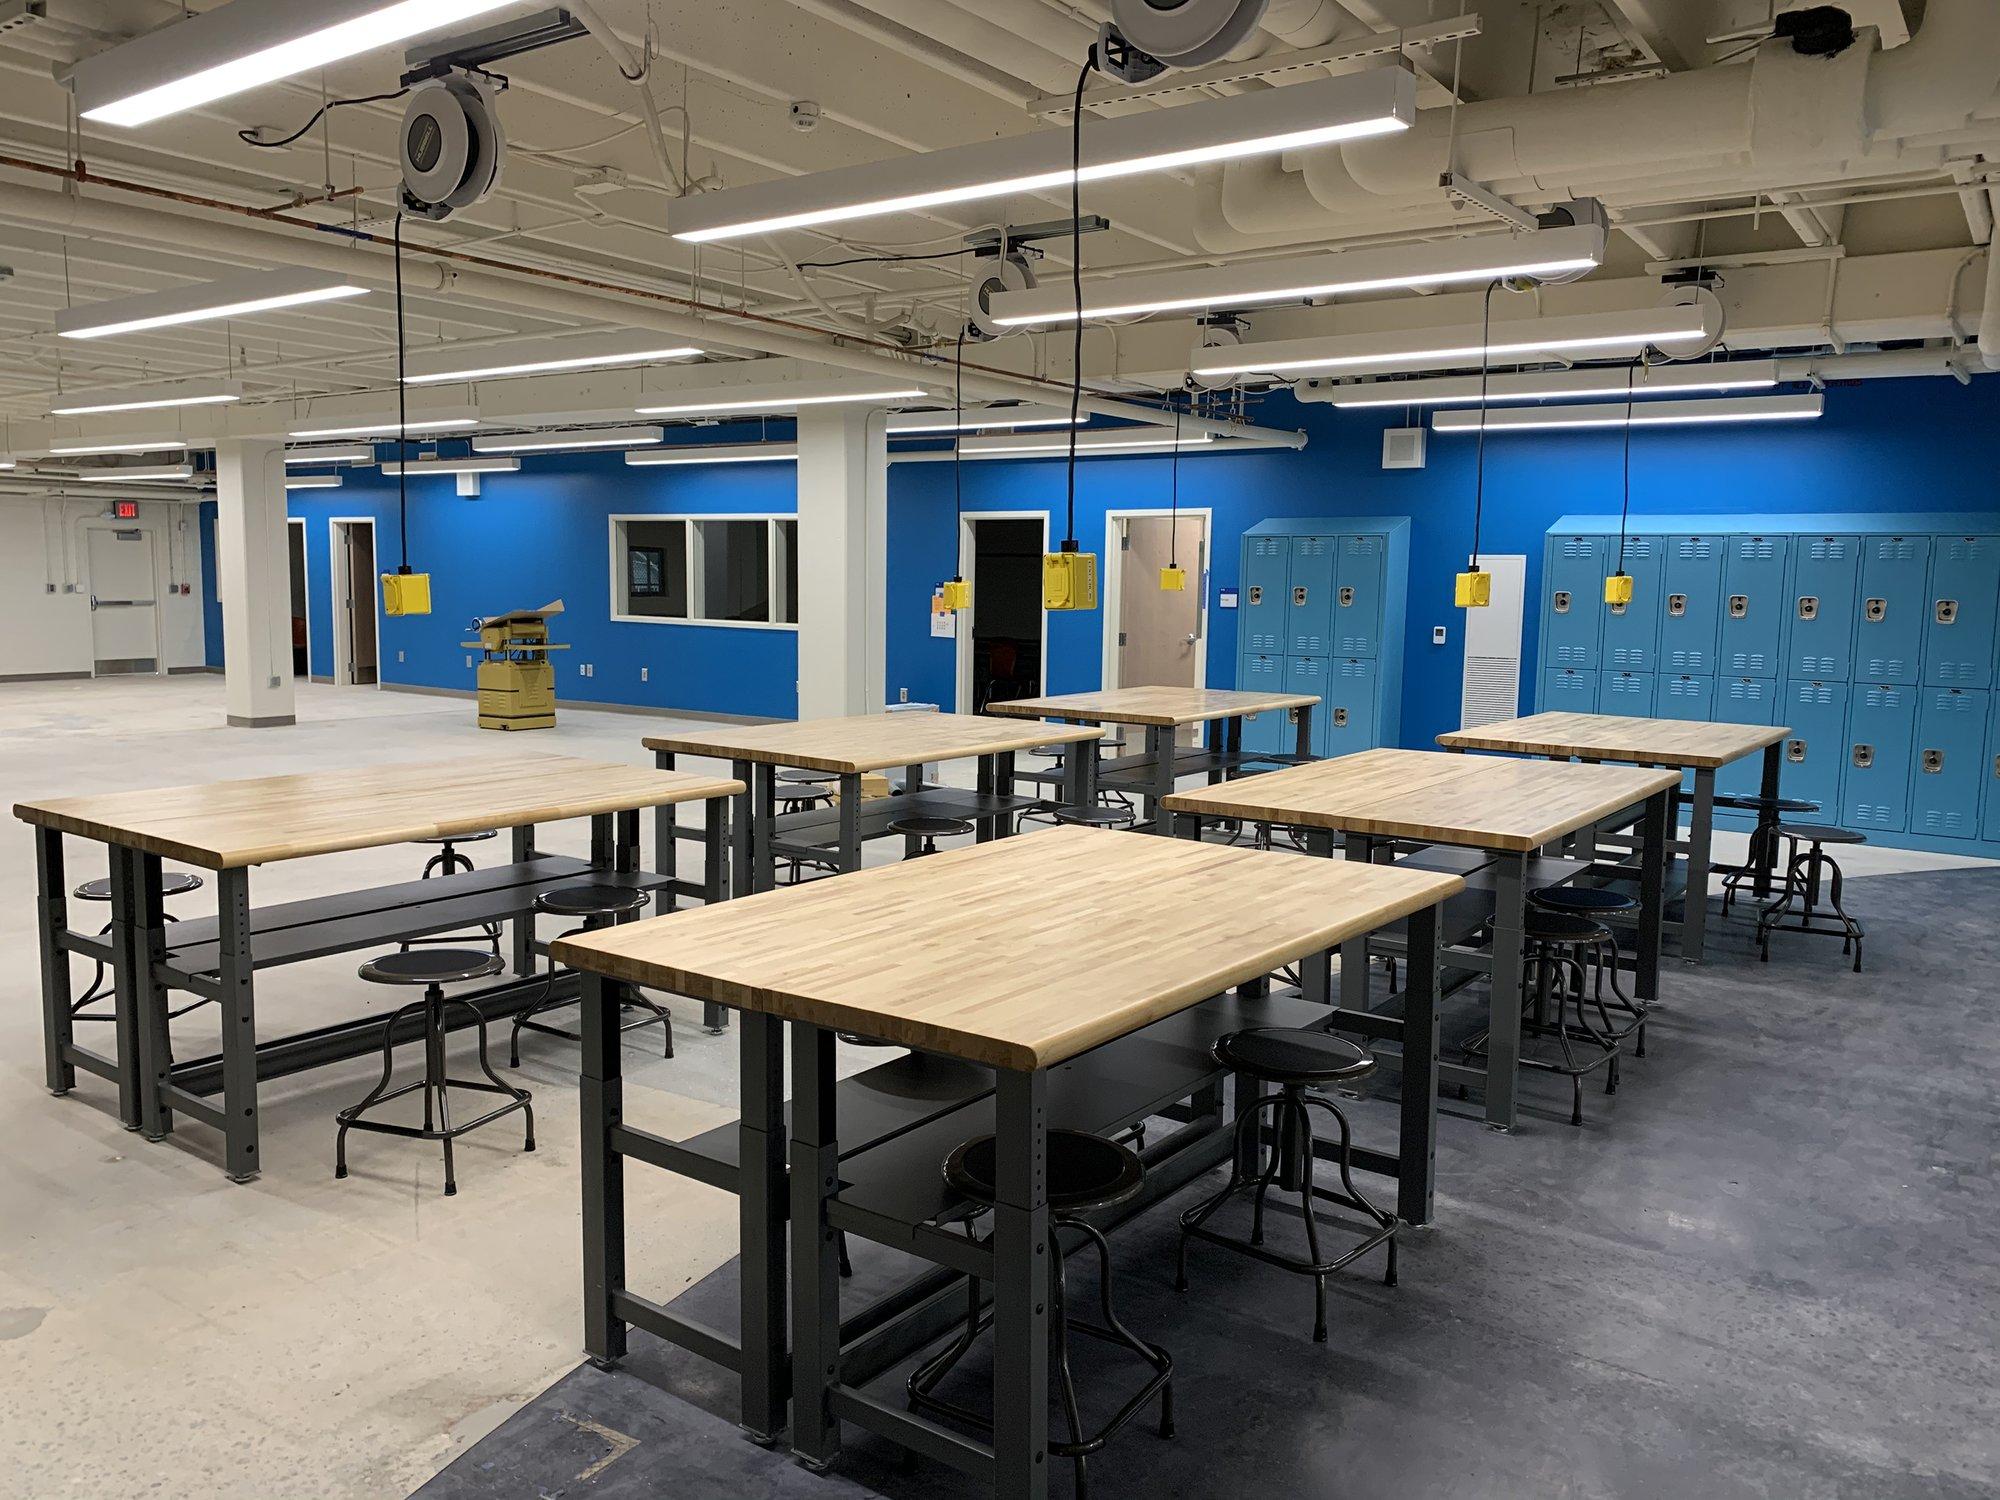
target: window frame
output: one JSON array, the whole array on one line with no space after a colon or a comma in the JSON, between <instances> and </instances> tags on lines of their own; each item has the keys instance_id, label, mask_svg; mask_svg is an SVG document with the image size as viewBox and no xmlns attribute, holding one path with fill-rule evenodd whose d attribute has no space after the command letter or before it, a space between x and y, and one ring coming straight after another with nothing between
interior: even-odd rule
<instances>
[{"instance_id":1,"label":"window frame","mask_svg":"<svg viewBox=\"0 0 2000 1500\"><path fill-rule=\"evenodd\" d=\"M609 515L608 547L611 590L609 618L614 622L669 626L798 632L797 620L750 621L703 618L698 612L704 605L702 593L700 522L736 522L763 523L767 529L766 563L767 595L773 614L797 613L797 601L786 597L786 556L796 537L797 512L701 512L655 511ZM624 610L630 598L627 526L634 522L682 522L688 585L688 615L680 617L635 614ZM788 536L785 523L794 528Z\"/></svg>"}]
</instances>

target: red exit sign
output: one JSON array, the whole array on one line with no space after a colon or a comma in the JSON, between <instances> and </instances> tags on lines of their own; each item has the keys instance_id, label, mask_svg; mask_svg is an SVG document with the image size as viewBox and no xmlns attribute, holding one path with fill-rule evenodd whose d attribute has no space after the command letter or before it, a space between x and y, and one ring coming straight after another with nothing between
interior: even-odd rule
<instances>
[{"instance_id":1,"label":"red exit sign","mask_svg":"<svg viewBox=\"0 0 2000 1500\"><path fill-rule=\"evenodd\" d=\"M113 502L113 518L119 520L135 520L139 518L139 502L132 500L118 500Z\"/></svg>"}]
</instances>

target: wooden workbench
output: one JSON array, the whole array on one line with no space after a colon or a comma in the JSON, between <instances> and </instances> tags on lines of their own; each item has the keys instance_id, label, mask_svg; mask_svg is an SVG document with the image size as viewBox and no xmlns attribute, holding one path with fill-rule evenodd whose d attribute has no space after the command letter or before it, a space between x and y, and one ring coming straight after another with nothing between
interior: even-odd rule
<instances>
[{"instance_id":1,"label":"wooden workbench","mask_svg":"<svg viewBox=\"0 0 2000 1500\"><path fill-rule=\"evenodd\" d=\"M1759 836L1753 843L1754 893L1768 896L1779 814L1772 803L1779 795L1783 742L1790 732L1789 727L1549 712L1440 735L1437 743L1450 750L1503 752L1596 762L1615 762L1674 768L1686 773L1685 798L1689 804L1689 833L1685 843L1678 841L1678 814L1672 820L1676 852L1687 855L1687 875L1681 922L1668 925L1679 930L1683 960L1697 964L1704 956L1713 838L1716 775L1721 769L1762 751L1761 797L1767 805L1759 815Z\"/></svg>"},{"instance_id":2,"label":"wooden workbench","mask_svg":"<svg viewBox=\"0 0 2000 1500\"><path fill-rule=\"evenodd\" d=\"M1225 783L1166 799L1166 809L1183 821L1182 836L1198 837L1203 819L1238 819L1301 828L1317 836L1308 845L1330 855L1333 834L1343 835L1347 860L1371 862L1392 856L1391 843L1449 845L1492 853L1494 916L1490 956L1454 950L1454 961L1491 971L1489 1066L1483 1071L1453 1068L1484 1084L1487 1123L1506 1130L1515 1125L1524 922L1531 857L1567 835L1637 805L1643 806L1640 934L1635 991L1642 1004L1657 1001L1659 942L1664 904L1668 801L1679 775L1667 771L1379 749ZM1340 965L1343 1008L1368 1010L1368 943L1349 943Z\"/></svg>"},{"instance_id":3,"label":"wooden workbench","mask_svg":"<svg viewBox=\"0 0 2000 1500\"><path fill-rule=\"evenodd\" d=\"M746 1427L772 1437L783 1417L784 1325L789 1305L792 1447L812 1467L834 1460L845 1420L960 1468L991 1495L1036 1500L1048 1493L1046 1133L1053 1127L1111 1131L1185 1104L1187 1125L1148 1146L1143 1208L1227 1157L1231 1134L1210 1045L1219 1030L1271 1022L1228 988L1399 919L1412 933L1401 1135L1396 1156L1357 1151L1357 1163L1398 1176L1400 1212L1427 1220L1435 1128L1436 909L1464 887L1458 877L1408 869L1313 863L1261 851L1063 827L558 942L557 960L584 969L584 1228L587 1349L601 1365L623 1357L630 1322L697 1349L743 1374ZM730 1161L696 1163L689 1148L624 1124L615 1013L622 984L660 985L742 1009L744 1033L790 1024L793 1098L784 1112L781 1067L745 1073L745 1113ZM671 1166L737 1189L743 1205L742 1335L697 1326L625 1287L624 1163L631 1158ZM995 1286L995 1421L991 1445L908 1415L901 1392L867 1388L960 1306L967 1272ZM872 1144L845 1135L854 1080L834 1085L835 1029L920 1046L992 1081L950 1108ZM991 1239L973 1239L938 1222L954 1212L937 1165L958 1140L992 1132L1000 1141L999 1190ZM843 1321L835 1242L840 1234L877 1240L939 1267ZM789 1303L779 1266L790 1253Z\"/></svg>"},{"instance_id":4,"label":"wooden workbench","mask_svg":"<svg viewBox=\"0 0 2000 1500\"><path fill-rule=\"evenodd\" d=\"M156 1140L169 1134L177 1112L224 1131L226 1171L240 1182L258 1173L257 1081L350 1057L381 1046L380 1020L342 1023L259 1045L254 1022L254 970L345 952L377 950L405 939L512 921L514 978L480 994L488 1019L511 1014L543 992L534 970L533 899L554 886L595 878L663 893L719 898L725 798L743 790L737 780L549 755L511 754L21 802L15 815L36 827L47 1083L58 1096L73 1088L79 1068L117 1082L122 1122ZM249 872L253 866L488 829L513 830L511 864L259 910L250 907ZM638 810L698 801L710 807L711 883L688 888L638 868ZM107 938L70 930L64 836L108 845L112 930ZM115 1057L76 1044L70 974L71 954L101 959L114 972ZM168 993L177 988L220 1004L222 1051L212 1058L173 1062L167 1034ZM160 891L163 858L214 871L218 916L167 924ZM593 853L587 862L539 854L533 841L536 824L589 817Z\"/></svg>"}]
</instances>

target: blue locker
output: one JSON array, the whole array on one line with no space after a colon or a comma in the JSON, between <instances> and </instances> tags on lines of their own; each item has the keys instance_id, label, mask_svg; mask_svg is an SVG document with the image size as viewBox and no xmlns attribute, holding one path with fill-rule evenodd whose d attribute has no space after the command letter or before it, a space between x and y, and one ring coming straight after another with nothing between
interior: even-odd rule
<instances>
[{"instance_id":1,"label":"blue locker","mask_svg":"<svg viewBox=\"0 0 2000 1500\"><path fill-rule=\"evenodd\" d=\"M1923 683L1934 686L1985 687L1994 682L1996 666L1996 619L2000 619L2000 536L1940 537L1935 541L1925 631Z\"/></svg>"},{"instance_id":2,"label":"blue locker","mask_svg":"<svg viewBox=\"0 0 2000 1500\"><path fill-rule=\"evenodd\" d=\"M1332 650L1332 616L1336 587L1338 538L1319 536L1294 536L1291 540L1289 592L1286 608L1286 651L1292 655L1327 656Z\"/></svg>"},{"instance_id":3,"label":"blue locker","mask_svg":"<svg viewBox=\"0 0 2000 1500\"><path fill-rule=\"evenodd\" d=\"M1598 673L1554 667L1544 670L1540 711L1592 713L1597 711Z\"/></svg>"},{"instance_id":4,"label":"blue locker","mask_svg":"<svg viewBox=\"0 0 2000 1500\"><path fill-rule=\"evenodd\" d=\"M1890 683L1856 683L1850 705L1848 730L1849 754L1844 776L1841 820L1856 829L1903 832L1907 821L1917 689L1910 685Z\"/></svg>"},{"instance_id":5,"label":"blue locker","mask_svg":"<svg viewBox=\"0 0 2000 1500\"><path fill-rule=\"evenodd\" d=\"M1241 650L1252 653L1278 653L1284 651L1286 623L1290 607L1288 590L1292 539L1284 536L1252 535L1245 536L1239 633Z\"/></svg>"},{"instance_id":6,"label":"blue locker","mask_svg":"<svg viewBox=\"0 0 2000 1500\"><path fill-rule=\"evenodd\" d=\"M1847 683L1815 680L1793 680L1786 683L1785 701L1778 707L1777 720L1789 726L1781 775L1781 795L1818 802L1824 821L1837 822L1849 750L1846 734L1849 696Z\"/></svg>"},{"instance_id":7,"label":"blue locker","mask_svg":"<svg viewBox=\"0 0 2000 1500\"><path fill-rule=\"evenodd\" d=\"M1596 670L1600 664L1600 629L1604 614L1602 599L1606 539L1600 536L1552 535L1548 542L1542 634L1546 666Z\"/></svg>"},{"instance_id":8,"label":"blue locker","mask_svg":"<svg viewBox=\"0 0 2000 1500\"><path fill-rule=\"evenodd\" d=\"M1604 714L1623 717L1652 717L1655 697L1655 679L1652 673L1606 672L1600 675L1597 711Z\"/></svg>"},{"instance_id":9,"label":"blue locker","mask_svg":"<svg viewBox=\"0 0 2000 1500\"><path fill-rule=\"evenodd\" d=\"M1774 678L1778 675L1786 609L1785 578L1791 555L1791 537L1764 535L1736 535L1727 540L1723 573L1719 655L1721 671L1739 677Z\"/></svg>"},{"instance_id":10,"label":"blue locker","mask_svg":"<svg viewBox=\"0 0 2000 1500\"><path fill-rule=\"evenodd\" d=\"M1866 539L1861 576L1861 610L1857 627L1854 672L1858 679L1873 683L1916 684L1920 679L1920 660L1925 623L1931 614L1926 587L1929 572L1930 538L1922 536L1872 536Z\"/></svg>"},{"instance_id":11,"label":"blue locker","mask_svg":"<svg viewBox=\"0 0 2000 1500\"><path fill-rule=\"evenodd\" d=\"M1296 655L1285 658L1283 690L1289 693L1313 694L1322 700L1312 710L1313 727L1311 752L1318 757L1326 754L1327 733L1326 726L1331 713L1328 697L1331 689L1329 663L1326 657ZM1286 733L1293 733L1288 713L1286 718ZM1292 749L1295 744L1289 743L1283 748Z\"/></svg>"},{"instance_id":12,"label":"blue locker","mask_svg":"<svg viewBox=\"0 0 2000 1500\"><path fill-rule=\"evenodd\" d=\"M2000 842L2000 691L1992 694L1993 703L1984 763L1988 773L1984 780L1984 815L1982 835L1985 840Z\"/></svg>"},{"instance_id":13,"label":"blue locker","mask_svg":"<svg viewBox=\"0 0 2000 1500\"><path fill-rule=\"evenodd\" d=\"M1803 536L1794 540L1794 578L1788 623L1787 678L1829 680L1849 678L1853 670L1853 640L1860 570L1861 538L1850 536Z\"/></svg>"},{"instance_id":14,"label":"blue locker","mask_svg":"<svg viewBox=\"0 0 2000 1500\"><path fill-rule=\"evenodd\" d=\"M1717 672L1722 563L1726 539L1715 536L1678 535L1667 538L1663 566L1659 656L1661 672L1703 676Z\"/></svg>"},{"instance_id":15,"label":"blue locker","mask_svg":"<svg viewBox=\"0 0 2000 1500\"><path fill-rule=\"evenodd\" d=\"M1777 702L1782 685L1774 679L1759 676L1718 679L1713 718L1720 722L1769 726L1776 722ZM1717 776L1717 791L1721 794L1745 795L1757 793L1761 788L1763 757L1760 753L1721 768Z\"/></svg>"},{"instance_id":16,"label":"blue locker","mask_svg":"<svg viewBox=\"0 0 2000 1500\"><path fill-rule=\"evenodd\" d=\"M1288 712L1276 710L1246 717L1242 733L1243 749L1265 752L1290 753L1294 748ZM1244 691L1281 692L1285 690L1285 658L1272 654L1254 654L1243 657L1239 665L1238 686Z\"/></svg>"},{"instance_id":17,"label":"blue locker","mask_svg":"<svg viewBox=\"0 0 2000 1500\"><path fill-rule=\"evenodd\" d=\"M1631 605L1613 606L1603 604L1602 579L1598 584L1597 607L1603 618L1602 641L1603 665L1606 670L1648 674L1660 669L1661 624L1665 609L1663 585L1666 538L1654 536L1629 536L1623 546L1623 567L1633 580L1634 596ZM1618 566L1619 542L1613 537L1606 544L1606 573L1614 572Z\"/></svg>"},{"instance_id":18,"label":"blue locker","mask_svg":"<svg viewBox=\"0 0 2000 1500\"><path fill-rule=\"evenodd\" d=\"M1332 684L1321 712L1324 716L1316 736L1325 735L1323 754L1330 757L1354 753L1377 745L1376 703L1377 661L1365 658L1345 658L1332 662Z\"/></svg>"},{"instance_id":19,"label":"blue locker","mask_svg":"<svg viewBox=\"0 0 2000 1500\"><path fill-rule=\"evenodd\" d=\"M1388 539L1375 536L1345 536L1340 539L1333 618L1333 649L1337 655L1352 657L1375 657L1382 650L1382 579Z\"/></svg>"},{"instance_id":20,"label":"blue locker","mask_svg":"<svg viewBox=\"0 0 2000 1500\"><path fill-rule=\"evenodd\" d=\"M1986 689L1922 688L1911 786L1909 832L1937 837L1971 839L1980 835L1980 795L1987 776L1986 746L1990 696Z\"/></svg>"}]
</instances>

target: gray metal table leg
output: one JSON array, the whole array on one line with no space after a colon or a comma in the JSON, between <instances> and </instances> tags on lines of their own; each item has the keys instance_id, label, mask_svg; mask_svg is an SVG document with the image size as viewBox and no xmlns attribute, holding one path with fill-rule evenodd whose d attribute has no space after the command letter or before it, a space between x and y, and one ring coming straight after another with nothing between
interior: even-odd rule
<instances>
[{"instance_id":1,"label":"gray metal table leg","mask_svg":"<svg viewBox=\"0 0 2000 1500\"><path fill-rule=\"evenodd\" d=\"M1407 949L1404 974L1398 1160L1398 1217L1411 1224L1428 1224L1433 1220L1436 1171L1438 1067L1441 1044L1440 995L1440 906L1430 906L1412 914L1407 922Z\"/></svg>"},{"instance_id":2,"label":"gray metal table leg","mask_svg":"<svg viewBox=\"0 0 2000 1500\"><path fill-rule=\"evenodd\" d=\"M1495 918L1493 930L1485 1118L1490 1128L1507 1131L1516 1125L1516 1095L1521 1027L1521 987L1524 964L1525 880L1527 853L1501 852L1494 863Z\"/></svg>"},{"instance_id":3,"label":"gray metal table leg","mask_svg":"<svg viewBox=\"0 0 2000 1500\"><path fill-rule=\"evenodd\" d=\"M673 804L662 804L654 809L655 871L672 881L678 877L677 809ZM669 751L657 751L655 755L657 768L669 771L676 769L676 755ZM670 888L662 897L662 910L669 912L676 910L678 897Z\"/></svg>"},{"instance_id":4,"label":"gray metal table leg","mask_svg":"<svg viewBox=\"0 0 2000 1500\"><path fill-rule=\"evenodd\" d=\"M735 761L732 767L732 777L744 785L745 791L734 796L729 826L730 848L730 895L739 898L752 894L757 888L754 883L756 863L753 851L754 830L756 821L755 796L755 768L750 761Z\"/></svg>"},{"instance_id":5,"label":"gray metal table leg","mask_svg":"<svg viewBox=\"0 0 2000 1500\"><path fill-rule=\"evenodd\" d=\"M1777 853L1777 828L1782 816L1769 804L1780 795L1783 741L1765 748L1761 772L1760 793L1767 806L1758 813L1759 848L1755 862L1755 894L1760 901L1767 900L1772 894L1772 881Z\"/></svg>"},{"instance_id":6,"label":"gray metal table leg","mask_svg":"<svg viewBox=\"0 0 2000 1500\"><path fill-rule=\"evenodd\" d=\"M714 906L727 899L729 892L728 852L729 848L731 799L716 797L705 802L703 900L705 906ZM710 1035L721 1035L727 1028L728 1009L713 1002L703 1002L703 1025Z\"/></svg>"},{"instance_id":7,"label":"gray metal table leg","mask_svg":"<svg viewBox=\"0 0 2000 1500\"><path fill-rule=\"evenodd\" d=\"M752 1439L766 1446L777 1442L785 1427L789 1385L787 1378L786 1149L784 1102L783 1022L768 1015L746 1012L739 1019L740 1038L739 1203L740 1271L741 1425Z\"/></svg>"},{"instance_id":8,"label":"gray metal table leg","mask_svg":"<svg viewBox=\"0 0 2000 1500\"><path fill-rule=\"evenodd\" d=\"M1312 727L1314 704L1301 705L1297 710L1295 745L1295 754L1302 758L1309 758L1312 754Z\"/></svg>"},{"instance_id":9,"label":"gray metal table leg","mask_svg":"<svg viewBox=\"0 0 2000 1500\"><path fill-rule=\"evenodd\" d=\"M526 912L512 920L512 972L518 977L532 977L537 971L536 950L536 922L533 912ZM536 830L533 825L523 825L512 829L512 857L515 864L525 863L534 857L536 852L535 838Z\"/></svg>"},{"instance_id":10,"label":"gray metal table leg","mask_svg":"<svg viewBox=\"0 0 2000 1500\"><path fill-rule=\"evenodd\" d=\"M1173 795L1177 781L1175 770L1178 751L1178 738L1175 726L1147 726L1147 751L1152 760L1153 785L1146 814L1151 821L1153 833L1168 834L1169 815L1164 807L1164 799Z\"/></svg>"},{"instance_id":11,"label":"gray metal table leg","mask_svg":"<svg viewBox=\"0 0 2000 1500\"><path fill-rule=\"evenodd\" d=\"M41 963L46 1079L50 1093L62 1097L74 1087L76 1070L68 1055L74 1043L72 983L68 953L61 943L68 930L67 894L62 833L54 829L36 826L37 882L37 916Z\"/></svg>"},{"instance_id":12,"label":"gray metal table leg","mask_svg":"<svg viewBox=\"0 0 2000 1500\"><path fill-rule=\"evenodd\" d=\"M862 792L862 776L857 773L843 773L840 780L838 869L844 874L858 871L862 865L862 851L859 826Z\"/></svg>"},{"instance_id":13,"label":"gray metal table leg","mask_svg":"<svg viewBox=\"0 0 2000 1500\"><path fill-rule=\"evenodd\" d=\"M1342 1009L1365 1013L1370 1009L1369 935L1365 933L1341 945L1341 966L1339 1004ZM1345 857L1348 862L1373 863L1375 858L1375 842L1367 836L1349 832L1345 838Z\"/></svg>"},{"instance_id":14,"label":"gray metal table leg","mask_svg":"<svg viewBox=\"0 0 2000 1500\"><path fill-rule=\"evenodd\" d=\"M257 1064L248 871L240 867L217 872L222 1029L221 1044L227 1173L233 1182L249 1182L260 1170L258 1147Z\"/></svg>"},{"instance_id":15,"label":"gray metal table leg","mask_svg":"<svg viewBox=\"0 0 2000 1500\"><path fill-rule=\"evenodd\" d=\"M840 1381L839 1279L836 1235L828 1221L827 1206L839 1183L833 1034L821 1027L791 1022L793 1096L790 1135L790 1172L793 1380L792 1449L812 1469L823 1471L838 1457L841 1429L829 1406L828 1388Z\"/></svg>"},{"instance_id":16,"label":"gray metal table leg","mask_svg":"<svg viewBox=\"0 0 2000 1500\"><path fill-rule=\"evenodd\" d=\"M1016 779L1016 766L1014 752L1003 752L996 757L995 781L999 795L1005 798L1011 798L1015 795ZM1016 813L1006 813L993 820L996 837L1003 838L1011 836L1016 832Z\"/></svg>"},{"instance_id":17,"label":"gray metal table leg","mask_svg":"<svg viewBox=\"0 0 2000 1500\"><path fill-rule=\"evenodd\" d=\"M997 789L997 757L983 754L976 759L976 791L982 798L994 795ZM974 820L976 843L990 842L998 836L996 820L981 817Z\"/></svg>"},{"instance_id":18,"label":"gray metal table leg","mask_svg":"<svg viewBox=\"0 0 2000 1500\"><path fill-rule=\"evenodd\" d=\"M754 809L752 842L753 846L753 890L760 892L775 889L775 854L774 850L776 810L776 767L760 763L753 766L753 783Z\"/></svg>"},{"instance_id":19,"label":"gray metal table leg","mask_svg":"<svg viewBox=\"0 0 2000 1500\"><path fill-rule=\"evenodd\" d=\"M1635 980L1635 999L1646 1004L1657 1004L1660 997L1659 981L1667 862L1671 856L1669 844L1673 832L1669 815L1671 792L1663 792L1648 799L1642 821L1641 905Z\"/></svg>"},{"instance_id":20,"label":"gray metal table leg","mask_svg":"<svg viewBox=\"0 0 2000 1500\"><path fill-rule=\"evenodd\" d=\"M165 957L165 914L162 893L161 861L158 855L137 852L133 853L136 907L132 934L138 1046L138 1068L142 1133L151 1141L159 1141L172 1131L172 1114L166 1095L172 1064L168 994L154 967Z\"/></svg>"},{"instance_id":21,"label":"gray metal table leg","mask_svg":"<svg viewBox=\"0 0 2000 1500\"><path fill-rule=\"evenodd\" d=\"M141 980L135 934L138 921L138 853L121 845L113 845L109 848L114 990L114 1023L119 1119L125 1129L136 1131L142 1127L140 1080L142 1069L139 1046Z\"/></svg>"},{"instance_id":22,"label":"gray metal table leg","mask_svg":"<svg viewBox=\"0 0 2000 1500\"><path fill-rule=\"evenodd\" d=\"M994 1493L998 1500L1046 1500L1048 1489L1048 1386L1049 1326L1047 1246L1049 1235L1046 1170L1047 1078L1044 1072L1000 1071L996 1076L996 1189L994 1209Z\"/></svg>"},{"instance_id":23,"label":"gray metal table leg","mask_svg":"<svg viewBox=\"0 0 2000 1500\"><path fill-rule=\"evenodd\" d=\"M579 1084L585 1349L593 1365L607 1369L628 1353L628 1326L616 1313L613 1300L626 1281L625 1186L623 1157L611 1146L612 1131L622 1123L623 1082L618 982L587 971L581 974L580 1009L581 1046Z\"/></svg>"},{"instance_id":24,"label":"gray metal table leg","mask_svg":"<svg viewBox=\"0 0 2000 1500\"><path fill-rule=\"evenodd\" d=\"M1681 955L1684 962L1696 965L1704 961L1713 829L1716 770L1696 769L1691 817L1687 873L1681 930Z\"/></svg>"}]
</instances>

